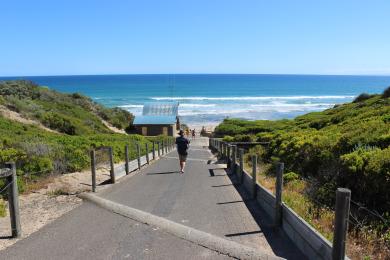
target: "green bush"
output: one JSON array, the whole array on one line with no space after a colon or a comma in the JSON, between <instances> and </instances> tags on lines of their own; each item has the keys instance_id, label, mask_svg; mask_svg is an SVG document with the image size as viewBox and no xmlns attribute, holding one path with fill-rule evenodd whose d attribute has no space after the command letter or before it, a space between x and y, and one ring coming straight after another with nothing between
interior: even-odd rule
<instances>
[{"instance_id":1,"label":"green bush","mask_svg":"<svg viewBox=\"0 0 390 260\"><path fill-rule=\"evenodd\" d=\"M225 142L233 142L234 141L234 137L228 135L224 137L223 140Z\"/></svg>"},{"instance_id":2,"label":"green bush","mask_svg":"<svg viewBox=\"0 0 390 260\"><path fill-rule=\"evenodd\" d=\"M235 136L234 137L233 141L236 142L252 142L253 140L252 136L250 135L244 134L240 134Z\"/></svg>"},{"instance_id":3,"label":"green bush","mask_svg":"<svg viewBox=\"0 0 390 260\"><path fill-rule=\"evenodd\" d=\"M299 179L299 175L296 173L292 172L288 172L284 174L283 173L283 178L284 184L286 184L292 181L298 180Z\"/></svg>"},{"instance_id":4,"label":"green bush","mask_svg":"<svg viewBox=\"0 0 390 260\"><path fill-rule=\"evenodd\" d=\"M353 100L353 103L361 102L370 98L372 96L366 93L362 93Z\"/></svg>"},{"instance_id":5,"label":"green bush","mask_svg":"<svg viewBox=\"0 0 390 260\"><path fill-rule=\"evenodd\" d=\"M390 86L388 87L384 90L384 91L382 95L383 98L389 98L390 96Z\"/></svg>"},{"instance_id":6,"label":"green bush","mask_svg":"<svg viewBox=\"0 0 390 260\"><path fill-rule=\"evenodd\" d=\"M0 83L1 104L6 106L10 109L19 113L26 117L40 122L51 129L56 130L62 133L73 135L95 134L102 133L110 133L111 131L102 123L102 119L120 129L131 129L134 116L129 112L119 108L107 108L95 102L89 98L78 93L68 94L63 94L45 87L40 87L32 82L26 81L4 81Z\"/></svg>"},{"instance_id":7,"label":"green bush","mask_svg":"<svg viewBox=\"0 0 390 260\"><path fill-rule=\"evenodd\" d=\"M373 95L365 98L359 98L357 102L344 104L321 112L308 113L291 120L283 120L269 121L265 120L251 121L235 119L226 119L217 127L219 136L231 140L241 139L243 135L255 136L258 141L269 142L268 149L250 150L247 159L250 160L251 154L258 154L263 163L282 161L286 168L302 177L312 180L308 193L313 200L332 206L334 202L334 195L337 187L346 187L352 190L353 198L381 212L390 211L390 205L384 201L390 201L390 159L389 155L390 135L390 99L380 95ZM268 174L275 174L274 164L271 163Z\"/></svg>"}]
</instances>

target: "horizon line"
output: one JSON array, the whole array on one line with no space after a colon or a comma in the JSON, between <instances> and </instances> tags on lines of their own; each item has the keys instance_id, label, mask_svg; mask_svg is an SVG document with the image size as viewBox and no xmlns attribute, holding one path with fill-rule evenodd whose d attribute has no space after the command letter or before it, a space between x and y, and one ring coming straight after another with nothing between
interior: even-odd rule
<instances>
[{"instance_id":1,"label":"horizon line","mask_svg":"<svg viewBox=\"0 0 390 260\"><path fill-rule=\"evenodd\" d=\"M253 75L276 76L349 76L372 77L390 77L390 74L333 74L301 73L104 73L102 74L64 74L42 75L18 75L0 76L0 78L7 78L30 77L60 77L67 76L71 77L74 76L119 76L132 75L136 76L139 75L168 75L172 76L177 75Z\"/></svg>"}]
</instances>

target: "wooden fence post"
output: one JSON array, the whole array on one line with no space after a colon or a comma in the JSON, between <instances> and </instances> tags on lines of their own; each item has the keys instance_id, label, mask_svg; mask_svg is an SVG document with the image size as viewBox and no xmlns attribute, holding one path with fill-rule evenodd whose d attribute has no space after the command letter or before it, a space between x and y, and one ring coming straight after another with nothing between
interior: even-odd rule
<instances>
[{"instance_id":1,"label":"wooden fence post","mask_svg":"<svg viewBox=\"0 0 390 260\"><path fill-rule=\"evenodd\" d=\"M164 141L161 142L162 150L162 155L164 155L164 148L165 150L164 145Z\"/></svg>"},{"instance_id":2,"label":"wooden fence post","mask_svg":"<svg viewBox=\"0 0 390 260\"><path fill-rule=\"evenodd\" d=\"M115 180L114 164L113 151L112 147L110 147L108 148L109 152L110 166L110 172L111 182L114 183L115 183L116 179Z\"/></svg>"},{"instance_id":3,"label":"wooden fence post","mask_svg":"<svg viewBox=\"0 0 390 260\"><path fill-rule=\"evenodd\" d=\"M244 149L240 148L242 149L239 149L239 167L240 175L239 173L240 182L242 185L244 178L244 160L243 156L244 152Z\"/></svg>"},{"instance_id":4,"label":"wooden fence post","mask_svg":"<svg viewBox=\"0 0 390 260\"><path fill-rule=\"evenodd\" d=\"M276 188L275 195L276 199L275 210L275 225L276 227L280 227L282 224L282 197L283 181L284 163L279 163L277 164L276 181Z\"/></svg>"},{"instance_id":5,"label":"wooden fence post","mask_svg":"<svg viewBox=\"0 0 390 260\"><path fill-rule=\"evenodd\" d=\"M140 147L139 143L136 144L137 154L138 170L141 170L141 154Z\"/></svg>"},{"instance_id":6,"label":"wooden fence post","mask_svg":"<svg viewBox=\"0 0 390 260\"><path fill-rule=\"evenodd\" d=\"M146 160L147 164L151 163L149 161L149 150L148 143L145 143L146 156Z\"/></svg>"},{"instance_id":7,"label":"wooden fence post","mask_svg":"<svg viewBox=\"0 0 390 260\"><path fill-rule=\"evenodd\" d=\"M257 155L253 155L252 158L252 192L253 198L256 198L257 196Z\"/></svg>"},{"instance_id":8,"label":"wooden fence post","mask_svg":"<svg viewBox=\"0 0 390 260\"><path fill-rule=\"evenodd\" d=\"M14 162L9 162L5 164L7 168L11 169L12 173L12 174L6 177L8 188L9 209L11 222L12 238L16 238L21 236L21 226L20 222L19 205L18 189L17 182L16 167Z\"/></svg>"},{"instance_id":9,"label":"wooden fence post","mask_svg":"<svg viewBox=\"0 0 390 260\"><path fill-rule=\"evenodd\" d=\"M152 144L152 157L154 161L156 159L155 148L155 141L153 141Z\"/></svg>"},{"instance_id":10,"label":"wooden fence post","mask_svg":"<svg viewBox=\"0 0 390 260\"><path fill-rule=\"evenodd\" d=\"M227 152L226 156L227 160L227 168L229 168L230 170L231 166L230 154L231 152L231 145L229 144L227 144Z\"/></svg>"},{"instance_id":11,"label":"wooden fence post","mask_svg":"<svg viewBox=\"0 0 390 260\"><path fill-rule=\"evenodd\" d=\"M125 146L125 171L127 176L129 173L129 153L128 149L129 151L128 147L129 148L127 144Z\"/></svg>"},{"instance_id":12,"label":"wooden fence post","mask_svg":"<svg viewBox=\"0 0 390 260\"><path fill-rule=\"evenodd\" d=\"M237 172L236 164L237 156L237 147L236 145L232 145L232 167L231 167L234 174L238 173Z\"/></svg>"},{"instance_id":13,"label":"wooden fence post","mask_svg":"<svg viewBox=\"0 0 390 260\"><path fill-rule=\"evenodd\" d=\"M336 192L335 216L334 234L333 238L332 259L337 260L345 259L345 249L346 237L348 229L348 225L350 209L351 190L343 188L338 188Z\"/></svg>"},{"instance_id":14,"label":"wooden fence post","mask_svg":"<svg viewBox=\"0 0 390 260\"><path fill-rule=\"evenodd\" d=\"M92 182L92 192L96 192L96 166L95 151L93 148L90 152L91 166Z\"/></svg>"}]
</instances>

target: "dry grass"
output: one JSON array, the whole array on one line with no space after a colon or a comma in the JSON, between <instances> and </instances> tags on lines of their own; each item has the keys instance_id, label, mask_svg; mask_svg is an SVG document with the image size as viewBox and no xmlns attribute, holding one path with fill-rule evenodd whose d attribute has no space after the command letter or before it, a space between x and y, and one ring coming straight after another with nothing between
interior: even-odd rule
<instances>
[{"instance_id":1,"label":"dry grass","mask_svg":"<svg viewBox=\"0 0 390 260\"><path fill-rule=\"evenodd\" d=\"M0 197L0 217L5 217L6 215L6 206L4 200L3 201Z\"/></svg>"},{"instance_id":2,"label":"dry grass","mask_svg":"<svg viewBox=\"0 0 390 260\"><path fill-rule=\"evenodd\" d=\"M27 178L24 178L24 181L23 194L28 194L35 191L43 189L47 189L49 184L53 183L55 179L55 175L46 175L33 179L35 180L31 180Z\"/></svg>"},{"instance_id":3,"label":"dry grass","mask_svg":"<svg viewBox=\"0 0 390 260\"><path fill-rule=\"evenodd\" d=\"M283 194L283 202L295 211L300 216L323 235L327 239L331 242L333 239L333 231L334 211L328 208L316 206L305 194L305 190L308 184L303 180L294 180L284 185ZM348 232L347 239L347 255L352 259L362 259L366 260L371 259L386 260L390 259L390 231L387 235L389 239L386 239L386 234L380 234L372 230L368 228L356 230L352 229ZM275 186L276 178L273 176L269 176L264 173L268 170L269 165L260 165L257 175L258 183L270 191L275 195ZM246 171L251 172L251 166L245 165Z\"/></svg>"}]
</instances>

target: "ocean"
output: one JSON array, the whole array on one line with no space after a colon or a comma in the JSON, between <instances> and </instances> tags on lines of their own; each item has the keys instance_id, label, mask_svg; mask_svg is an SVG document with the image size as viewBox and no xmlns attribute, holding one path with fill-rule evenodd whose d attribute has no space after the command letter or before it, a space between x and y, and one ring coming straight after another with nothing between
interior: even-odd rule
<instances>
[{"instance_id":1,"label":"ocean","mask_svg":"<svg viewBox=\"0 0 390 260\"><path fill-rule=\"evenodd\" d=\"M292 118L310 112L324 110L340 103L350 102L361 93L382 93L385 88L390 85L390 76L332 76L310 75L268 75L216 74L191 74L165 75L101 75L79 76L50 76L2 77L0 80L17 79L27 79L56 90L69 93L78 92L89 96L97 102L110 107L120 107L129 111L136 115L141 115L143 102L174 101L179 102L179 113L182 122L192 127L215 126L225 118L264 119L275 119Z\"/></svg>"}]
</instances>

